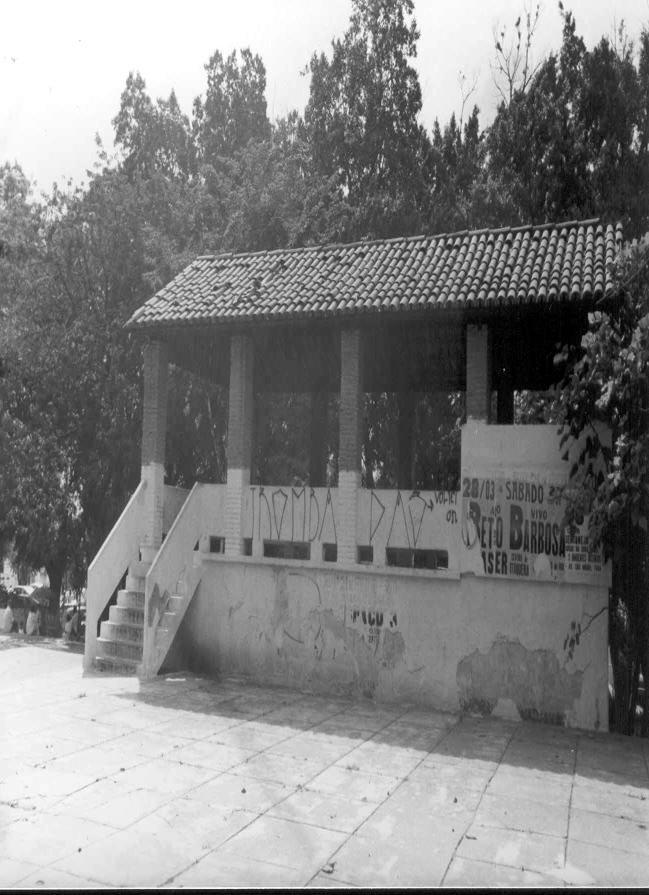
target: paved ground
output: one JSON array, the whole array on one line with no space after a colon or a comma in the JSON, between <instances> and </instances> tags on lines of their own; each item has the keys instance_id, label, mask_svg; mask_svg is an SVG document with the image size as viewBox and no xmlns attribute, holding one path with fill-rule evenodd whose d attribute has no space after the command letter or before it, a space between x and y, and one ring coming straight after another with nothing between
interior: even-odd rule
<instances>
[{"instance_id":1,"label":"paved ground","mask_svg":"<svg viewBox=\"0 0 649 895\"><path fill-rule=\"evenodd\" d=\"M0 887L257 886L478 886L649 885L649 744L620 737L588 734L532 724L519 724L301 695L288 691L175 674L145 685L132 678L81 675L81 655L49 643L0 636Z\"/></svg>"}]
</instances>

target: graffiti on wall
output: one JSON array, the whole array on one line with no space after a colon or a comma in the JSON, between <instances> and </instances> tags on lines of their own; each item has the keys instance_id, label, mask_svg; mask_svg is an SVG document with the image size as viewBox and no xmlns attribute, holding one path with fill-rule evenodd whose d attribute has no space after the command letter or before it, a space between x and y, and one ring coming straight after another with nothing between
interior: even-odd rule
<instances>
[{"instance_id":1,"label":"graffiti on wall","mask_svg":"<svg viewBox=\"0 0 649 895\"><path fill-rule=\"evenodd\" d=\"M457 492L441 491L436 492L389 490L373 490L360 493L358 536L362 543L387 547L418 548L448 548L452 544L459 525L458 496Z\"/></svg>"},{"instance_id":2,"label":"graffiti on wall","mask_svg":"<svg viewBox=\"0 0 649 895\"><path fill-rule=\"evenodd\" d=\"M505 478L467 476L462 479L462 540L468 555L467 568L481 575L519 578L558 579L573 577L572 573L600 574L603 567L602 555L589 549L588 538L583 526L579 533L568 540L562 522L564 510L563 501L563 486L556 483Z\"/></svg>"},{"instance_id":3,"label":"graffiti on wall","mask_svg":"<svg viewBox=\"0 0 649 895\"><path fill-rule=\"evenodd\" d=\"M351 621L353 626L360 627L363 631L367 644L378 644L380 639L382 629L396 630L397 626L397 616L396 612L384 612L383 610L355 609L351 610Z\"/></svg>"},{"instance_id":4,"label":"graffiti on wall","mask_svg":"<svg viewBox=\"0 0 649 895\"><path fill-rule=\"evenodd\" d=\"M245 536L260 540L303 542L321 541L333 544L337 543L336 525L337 505L335 489L321 488L282 486L251 486L249 491L245 509L244 530Z\"/></svg>"}]
</instances>

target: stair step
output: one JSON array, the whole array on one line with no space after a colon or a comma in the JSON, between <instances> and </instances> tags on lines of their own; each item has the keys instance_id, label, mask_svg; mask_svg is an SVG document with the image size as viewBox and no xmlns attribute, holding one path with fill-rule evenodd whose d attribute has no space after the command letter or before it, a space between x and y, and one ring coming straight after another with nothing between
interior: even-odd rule
<instances>
[{"instance_id":1,"label":"stair step","mask_svg":"<svg viewBox=\"0 0 649 895\"><path fill-rule=\"evenodd\" d=\"M101 636L97 640L98 656L104 658L110 658L127 659L139 663L142 659L142 643L133 643L120 640L111 640Z\"/></svg>"},{"instance_id":2,"label":"stair step","mask_svg":"<svg viewBox=\"0 0 649 895\"><path fill-rule=\"evenodd\" d=\"M125 589L129 591L140 592L144 592L145 586L145 577L133 576L131 574L127 574L125 584Z\"/></svg>"},{"instance_id":3,"label":"stair step","mask_svg":"<svg viewBox=\"0 0 649 895\"><path fill-rule=\"evenodd\" d=\"M97 656L94 661L94 667L101 672L124 675L137 675L139 662L126 659L121 659L113 657Z\"/></svg>"},{"instance_id":4,"label":"stair step","mask_svg":"<svg viewBox=\"0 0 649 895\"><path fill-rule=\"evenodd\" d=\"M130 609L144 610L145 597L143 591L139 592L125 589L118 591L117 600L117 606L120 607Z\"/></svg>"},{"instance_id":5,"label":"stair step","mask_svg":"<svg viewBox=\"0 0 649 895\"><path fill-rule=\"evenodd\" d=\"M151 563L140 560L131 563L127 572L131 575L138 578L145 578L150 568Z\"/></svg>"},{"instance_id":6,"label":"stair step","mask_svg":"<svg viewBox=\"0 0 649 895\"><path fill-rule=\"evenodd\" d=\"M101 622L100 636L107 640L131 643L142 644L143 638L143 625L124 623L116 623L109 620Z\"/></svg>"},{"instance_id":7,"label":"stair step","mask_svg":"<svg viewBox=\"0 0 649 895\"><path fill-rule=\"evenodd\" d=\"M144 611L139 609L126 608L118 605L113 605L109 607L109 621L116 624L127 624L143 626L144 622Z\"/></svg>"}]
</instances>

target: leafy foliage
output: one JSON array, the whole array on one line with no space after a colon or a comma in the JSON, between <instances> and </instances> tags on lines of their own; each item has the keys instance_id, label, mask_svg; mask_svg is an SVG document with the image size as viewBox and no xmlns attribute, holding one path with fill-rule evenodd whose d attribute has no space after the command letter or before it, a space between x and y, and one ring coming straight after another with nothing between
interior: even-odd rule
<instances>
[{"instance_id":1,"label":"leafy foliage","mask_svg":"<svg viewBox=\"0 0 649 895\"><path fill-rule=\"evenodd\" d=\"M594 543L603 545L606 556L613 559L614 576L611 605L611 651L616 687L617 729L623 732L634 732L637 688L640 670L649 677L649 608L646 597L649 587L648 549L649 505L649 425L649 249L646 244L632 248L616 262L618 292L615 307L590 314L590 328L583 338L580 352L565 348L560 359L569 363L559 403L564 445L579 444L581 450L571 470L567 523L579 522L590 512L590 535ZM644 734L649 733L649 722L645 705ZM602 435L610 432L611 443Z\"/></svg>"}]
</instances>

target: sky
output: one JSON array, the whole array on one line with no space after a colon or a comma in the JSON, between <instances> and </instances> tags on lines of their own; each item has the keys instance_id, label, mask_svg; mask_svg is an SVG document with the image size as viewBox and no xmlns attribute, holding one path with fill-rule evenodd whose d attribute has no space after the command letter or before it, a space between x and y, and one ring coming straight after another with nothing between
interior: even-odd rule
<instances>
[{"instance_id":1,"label":"sky","mask_svg":"<svg viewBox=\"0 0 649 895\"><path fill-rule=\"evenodd\" d=\"M189 115L194 97L205 92L205 64L217 48L225 55L246 46L261 55L267 70L267 112L272 120L295 108L302 112L308 98L309 79L301 74L314 52L329 52L332 38L343 35L349 21L352 0L127 0L114 0L109 4L75 0L3 2L0 32L0 163L17 161L40 190L49 190L53 181L81 183L97 159L96 133L110 153L113 148L111 119L115 116L129 71L140 71L153 98L167 97L173 87L183 110ZM423 94L422 123L429 129L437 117L442 125L461 107L460 77L477 86L468 105L479 104L483 126L489 122L497 103L491 72L494 27L511 26L525 8L523 0L415 0L415 15L421 34L416 62ZM649 0L564 0L564 5L574 13L578 32L590 48L624 19L632 39L649 23ZM556 0L544 0L534 43L535 59L560 46L561 26Z\"/></svg>"}]
</instances>

